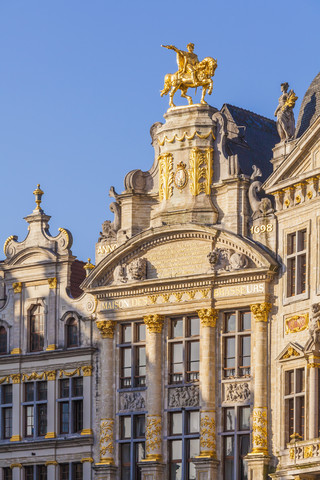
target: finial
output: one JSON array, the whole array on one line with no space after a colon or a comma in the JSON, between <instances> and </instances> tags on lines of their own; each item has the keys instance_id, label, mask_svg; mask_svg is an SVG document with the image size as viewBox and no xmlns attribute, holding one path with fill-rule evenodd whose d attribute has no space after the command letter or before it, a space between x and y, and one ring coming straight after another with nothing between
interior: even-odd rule
<instances>
[{"instance_id":1,"label":"finial","mask_svg":"<svg viewBox=\"0 0 320 480\"><path fill-rule=\"evenodd\" d=\"M89 257L88 260L86 264L85 264L83 268L84 268L86 272L86 276L88 276L91 270L95 268L95 266L91 263L91 259Z\"/></svg>"},{"instance_id":2,"label":"finial","mask_svg":"<svg viewBox=\"0 0 320 480\"><path fill-rule=\"evenodd\" d=\"M35 202L37 205L36 210L42 211L40 210L42 210L40 206L41 204L41 200L42 196L44 193L40 188L40 184L37 184L37 188L33 191L33 193L35 196Z\"/></svg>"}]
</instances>

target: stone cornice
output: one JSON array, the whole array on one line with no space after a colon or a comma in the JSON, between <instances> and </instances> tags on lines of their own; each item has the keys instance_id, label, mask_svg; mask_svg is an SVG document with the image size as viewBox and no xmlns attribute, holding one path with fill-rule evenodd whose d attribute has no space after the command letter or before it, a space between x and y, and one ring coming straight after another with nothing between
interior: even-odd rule
<instances>
[{"instance_id":1,"label":"stone cornice","mask_svg":"<svg viewBox=\"0 0 320 480\"><path fill-rule=\"evenodd\" d=\"M85 356L90 356L95 353L97 349L94 347L84 347L71 350L63 350L45 351L36 353L32 353L12 355L1 355L1 367L8 364L12 365L19 364L24 365L22 364L26 363L30 364L31 361L34 366L38 362L44 363L43 362L50 359L50 368L47 369L54 369L59 368L57 363L51 363L53 360L59 362L63 357L67 360L64 362L59 364L61 368L70 368L65 366L70 362L71 357L81 357L81 359ZM77 366L79 366L79 362L77 359ZM84 359L82 364L86 364Z\"/></svg>"},{"instance_id":2,"label":"stone cornice","mask_svg":"<svg viewBox=\"0 0 320 480\"><path fill-rule=\"evenodd\" d=\"M70 448L70 446L87 447L90 445L93 445L93 438L88 436L84 437L76 437L73 433L72 438L62 438L56 437L53 439L41 439L40 441L34 440L25 440L25 439L20 442L16 442L10 443L9 441L5 443L0 443L0 453L8 452L8 448L10 445L10 451L16 451L14 452L23 451L36 450L38 451L57 448ZM78 452L83 456L91 456L91 450L85 450L85 451ZM48 456L46 451L44 455ZM39 452L39 458L41 455Z\"/></svg>"}]
</instances>

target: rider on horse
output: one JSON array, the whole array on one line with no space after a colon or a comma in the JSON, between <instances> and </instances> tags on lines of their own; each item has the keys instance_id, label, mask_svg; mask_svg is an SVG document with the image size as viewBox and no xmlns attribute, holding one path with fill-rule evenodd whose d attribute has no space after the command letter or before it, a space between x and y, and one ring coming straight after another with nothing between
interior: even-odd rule
<instances>
[{"instance_id":1,"label":"rider on horse","mask_svg":"<svg viewBox=\"0 0 320 480\"><path fill-rule=\"evenodd\" d=\"M198 56L194 52L194 44L190 42L187 46L188 51L184 51L180 50L173 45L163 46L165 48L174 50L177 54L178 72L182 75L188 72L191 76L192 81L195 85L197 82L197 67L199 63Z\"/></svg>"}]
</instances>

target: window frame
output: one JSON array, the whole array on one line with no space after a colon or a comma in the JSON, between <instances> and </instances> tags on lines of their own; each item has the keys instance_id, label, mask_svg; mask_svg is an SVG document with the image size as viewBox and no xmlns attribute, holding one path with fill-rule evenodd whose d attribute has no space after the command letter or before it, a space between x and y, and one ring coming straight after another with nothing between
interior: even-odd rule
<instances>
[{"instance_id":1,"label":"window frame","mask_svg":"<svg viewBox=\"0 0 320 480\"><path fill-rule=\"evenodd\" d=\"M306 404L308 396L307 387L307 372L306 365L289 365L283 369L283 424L284 428L283 429L284 444L287 445L290 441L290 424L289 426L290 415L287 411L287 403L291 400L293 400L293 433L297 433L302 436L301 441L305 440L307 431L306 414ZM303 418L303 435L297 431L297 418L300 413L301 409L297 405L297 398L303 398L304 402L304 408L303 406L304 415L300 418ZM299 370L303 370L304 378L304 391L296 392L297 377L297 373ZM288 384L288 373L293 372L294 381L293 386L294 390L293 393L286 393L287 388Z\"/></svg>"},{"instance_id":2,"label":"window frame","mask_svg":"<svg viewBox=\"0 0 320 480\"><path fill-rule=\"evenodd\" d=\"M59 464L59 480L79 480L83 480L83 464L80 462L62 462L64 463ZM68 470L67 474L68 478L66 479L63 478L62 475L62 470L61 470L63 466L68 466ZM80 474L80 478L77 478L74 474L74 467L76 466L80 466L81 473Z\"/></svg>"},{"instance_id":3,"label":"window frame","mask_svg":"<svg viewBox=\"0 0 320 480\"><path fill-rule=\"evenodd\" d=\"M146 420L146 412L140 411L142 412L124 413L118 414L119 422L119 438L117 442L119 446L119 462L121 477L126 478L122 476L123 461L122 463L122 445L129 445L130 451L130 463L125 466L129 466L130 476L127 480L141 480L141 473L139 468L138 463L142 459L137 458L138 448L138 444L143 444L144 453L143 458L145 458L145 454L146 438L145 434ZM130 418L130 437L123 437L122 430L122 424L124 418ZM138 417L144 417L144 436L137 436L136 433L137 427L137 421Z\"/></svg>"},{"instance_id":4,"label":"window frame","mask_svg":"<svg viewBox=\"0 0 320 480\"><path fill-rule=\"evenodd\" d=\"M28 309L28 353L36 353L44 351L45 347L45 335L46 333L45 318L43 310L43 306L39 303L33 303ZM37 334L41 340L42 337L42 341L39 341L39 347L36 348L32 348L33 336L37 336ZM32 332L33 316L39 324L39 330ZM39 311L33 314L37 309ZM42 347L40 346L42 342Z\"/></svg>"},{"instance_id":5,"label":"window frame","mask_svg":"<svg viewBox=\"0 0 320 480\"><path fill-rule=\"evenodd\" d=\"M169 321L168 328L167 348L168 352L167 356L168 360L168 385L170 386L185 385L198 384L200 376L200 318L195 314L193 314L175 317L171 317ZM175 345L181 345L182 353L181 369L181 373L174 372L173 366L179 363L173 363L173 353ZM191 345L197 342L199 351L199 356L198 360L194 360L194 362L198 362L198 370L190 370L191 362ZM178 321L182 321L182 336L173 336L174 322ZM199 334L195 335L191 335L191 320L198 319ZM178 375L181 375L179 377L173 378Z\"/></svg>"},{"instance_id":6,"label":"window frame","mask_svg":"<svg viewBox=\"0 0 320 480\"><path fill-rule=\"evenodd\" d=\"M75 377L59 379L58 384L58 396L57 400L58 406L58 417L59 435L71 435L80 434L83 429L83 405L84 401L83 380L82 376ZM67 404L68 408L68 432L62 432L62 404ZM74 386L75 382L80 379L82 379L82 395L74 395ZM81 428L75 428L76 416L77 409L76 405L82 405L80 409L81 411L81 417L82 417L80 422ZM62 396L62 388L63 382L68 383L68 396Z\"/></svg>"},{"instance_id":7,"label":"window frame","mask_svg":"<svg viewBox=\"0 0 320 480\"><path fill-rule=\"evenodd\" d=\"M65 323L65 344L66 348L70 349L73 348L78 348L80 345L80 324L79 320L75 314L74 316L72 316L68 317ZM77 340L74 344L70 342L70 331L69 332L71 325L71 322L73 322L76 324L71 326L76 328L76 334Z\"/></svg>"},{"instance_id":8,"label":"window frame","mask_svg":"<svg viewBox=\"0 0 320 480\"><path fill-rule=\"evenodd\" d=\"M145 360L146 358L146 324L140 319L138 320L121 322L118 335L119 344L118 342L117 347L119 355L119 387L118 391L138 390L142 390L146 389L146 360L144 365L139 363L139 355L140 349L144 349ZM124 342L123 334L125 326L130 326L131 330L131 341ZM124 356L126 351L129 351L130 366L124 367ZM139 326L144 326L144 339L140 340L139 335ZM130 376L123 375L123 369L130 369ZM139 370L140 368L144 369L145 374L141 376Z\"/></svg>"},{"instance_id":9,"label":"window frame","mask_svg":"<svg viewBox=\"0 0 320 480\"><path fill-rule=\"evenodd\" d=\"M252 326L252 316L250 308L245 308L228 310L223 311L222 324L222 380L225 381L232 379L239 378L239 379L246 378L249 380L251 376L252 358L251 354ZM250 365L240 365L240 359L244 358L242 347L243 338L250 338ZM235 313L235 327L234 331L227 331L226 324L227 320L227 316ZM249 313L251 318L250 326L250 330L244 330L241 324L243 316L241 315ZM227 357L227 339L234 339L234 357ZM234 358L234 368L230 367L227 367L227 358ZM229 370L234 370L234 374L228 375L225 373Z\"/></svg>"},{"instance_id":10,"label":"window frame","mask_svg":"<svg viewBox=\"0 0 320 480\"><path fill-rule=\"evenodd\" d=\"M1 347L0 350L0 356L3 356L9 354L9 331L7 326L0 323L0 339L2 335L1 332L1 330L4 329L5 333L6 334L2 336L5 336L5 350L1 351Z\"/></svg>"},{"instance_id":11,"label":"window frame","mask_svg":"<svg viewBox=\"0 0 320 480\"><path fill-rule=\"evenodd\" d=\"M39 438L43 438L47 435L48 421L48 382L42 380L40 381L30 381L23 384L23 402L21 403L23 410L23 436L25 440ZM46 407L46 425L45 432L41 434L39 433L40 423L40 417L41 413L40 409L44 404ZM32 407L33 417L33 432L31 435L27 435L27 431L28 427L27 422L27 409ZM41 383L46 385L46 399L38 399L39 385ZM33 385L33 400L26 400L26 390L28 385Z\"/></svg>"},{"instance_id":12,"label":"window frame","mask_svg":"<svg viewBox=\"0 0 320 480\"><path fill-rule=\"evenodd\" d=\"M12 384L9 384L5 385L0 385L0 439L3 441L9 441L12 436L12 423L13 401L13 388ZM7 409L11 409L11 434L7 436L5 435L6 425L5 413ZM4 402L4 397L5 397L4 393L7 388L11 386L11 402Z\"/></svg>"},{"instance_id":13,"label":"window frame","mask_svg":"<svg viewBox=\"0 0 320 480\"><path fill-rule=\"evenodd\" d=\"M48 470L46 465L44 464L38 464L36 465L25 465L23 468L23 476L24 480L28 480L26 472L27 474L27 469L32 469L32 473L31 471L32 478L30 478L30 480L47 480L48 476ZM45 473L44 477L43 478L42 473L40 469L41 469L43 468Z\"/></svg>"}]
</instances>

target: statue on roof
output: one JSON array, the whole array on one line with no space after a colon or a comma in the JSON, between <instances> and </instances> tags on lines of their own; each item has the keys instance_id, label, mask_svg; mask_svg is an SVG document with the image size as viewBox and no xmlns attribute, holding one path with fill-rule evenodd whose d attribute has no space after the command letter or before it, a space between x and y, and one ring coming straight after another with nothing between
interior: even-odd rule
<instances>
[{"instance_id":1,"label":"statue on roof","mask_svg":"<svg viewBox=\"0 0 320 480\"><path fill-rule=\"evenodd\" d=\"M162 47L173 50L177 53L177 57L178 71L173 74L167 74L165 77L164 87L161 92L161 96L169 94L169 103L170 107L174 107L173 96L179 88L181 92L181 96L187 99L189 106L193 104L191 96L187 95L188 88L193 88L202 87L201 104L207 104L204 98L207 92L211 95L213 87L212 76L213 78L217 65L217 61L211 57L206 57L200 63L197 55L194 52L194 44L190 42L187 46L187 51L181 50L172 45L162 45Z\"/></svg>"},{"instance_id":2,"label":"statue on roof","mask_svg":"<svg viewBox=\"0 0 320 480\"><path fill-rule=\"evenodd\" d=\"M279 104L274 114L277 118L277 128L279 136L281 141L287 141L294 137L295 129L295 122L293 110L295 103L298 98L292 89L288 93L289 84L286 82L281 84L281 88L282 94L279 99Z\"/></svg>"}]
</instances>

